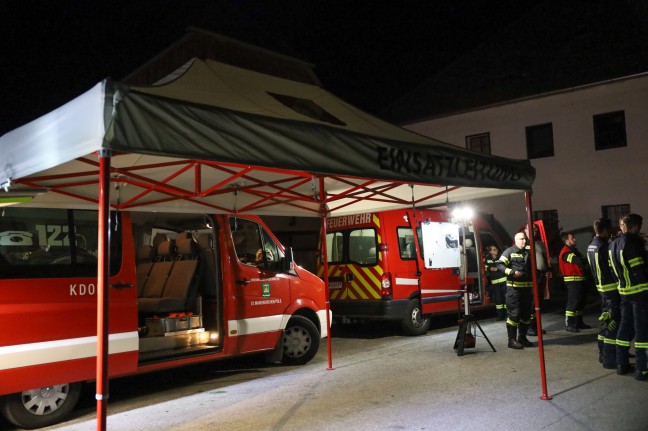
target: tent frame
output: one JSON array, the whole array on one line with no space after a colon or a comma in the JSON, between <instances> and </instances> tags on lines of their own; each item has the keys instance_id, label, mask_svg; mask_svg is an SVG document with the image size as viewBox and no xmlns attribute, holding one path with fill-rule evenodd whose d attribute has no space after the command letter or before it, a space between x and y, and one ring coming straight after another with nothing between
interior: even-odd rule
<instances>
[{"instance_id":1,"label":"tent frame","mask_svg":"<svg viewBox=\"0 0 648 431\"><path fill-rule=\"evenodd\" d=\"M0 137L0 184L4 189L16 184L41 195L25 206L74 206L99 209L97 335L97 429L105 429L108 388L108 271L110 236L110 210L151 210L223 212L287 215L291 213L322 218L322 254L326 266L325 219L328 215L417 205L425 206L458 201L528 190L528 219L532 219L529 194L536 172L528 160L516 160L473 152L411 132L366 114L315 85L301 83L211 61L194 60L184 72L163 83L144 88L133 88L106 80L56 110ZM321 109L342 121L334 124L279 101L274 94ZM409 199L409 186L417 186L418 199ZM233 210L224 200L231 192L235 197ZM325 275L326 305L328 311L328 279ZM333 369L329 336L329 369ZM236 196L243 198L237 209Z\"/></svg>"},{"instance_id":2,"label":"tent frame","mask_svg":"<svg viewBox=\"0 0 648 431\"><path fill-rule=\"evenodd\" d=\"M99 154L99 198L97 203L99 208L98 257L98 278L97 331L98 336L97 351L97 431L106 430L108 390L108 307L109 269L106 263L110 261L110 192L111 178L121 180L113 175L115 172L125 173L121 170L111 169L111 152L103 149ZM330 307L329 296L328 263L326 244L326 217L329 212L328 203L336 201L341 196L333 195L329 201L326 194L323 176L318 176L319 192L311 198L320 202L321 230L321 254L324 265L324 276L326 300L326 323L328 332L327 345L328 370L333 370L330 329L331 325L329 314ZM541 321L541 315L535 253L531 253L532 267L533 290L537 323L542 391L541 399L550 401L547 391L546 375ZM390 186L381 186L376 189L370 189L375 180L369 180L344 194L346 196L369 192L369 199L378 199L373 196L381 196L381 200L389 197L387 190L399 184L395 183ZM258 205L268 205L267 201L284 198L295 193L289 189L276 187L281 190L274 195L260 194ZM525 195L528 228L533 225L531 192L527 191ZM179 171L196 167L196 175L199 176L201 163L194 161L185 165ZM126 209L132 202L113 206L117 209ZM532 234L529 239L531 250L535 250L535 243ZM32 178L27 185L37 186L39 179ZM183 198L195 199L195 196L187 197L188 191L183 191ZM150 184L150 187L167 187L163 184ZM304 177L293 172L278 170L284 173ZM217 191L217 187L210 187L209 194ZM234 174L230 180L245 176ZM298 195L298 199L306 199L306 196ZM51 191L64 193L61 189ZM254 209L253 205L245 210ZM313 178L309 175L308 182ZM356 199L363 199L359 195ZM245 168L242 172L249 171Z\"/></svg>"}]
</instances>

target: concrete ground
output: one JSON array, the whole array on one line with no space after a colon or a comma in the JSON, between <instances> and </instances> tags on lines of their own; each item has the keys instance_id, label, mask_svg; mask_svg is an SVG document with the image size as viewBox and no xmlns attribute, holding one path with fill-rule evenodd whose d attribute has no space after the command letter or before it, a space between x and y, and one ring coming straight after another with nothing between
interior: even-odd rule
<instances>
[{"instance_id":1,"label":"concrete ground","mask_svg":"<svg viewBox=\"0 0 648 431\"><path fill-rule=\"evenodd\" d=\"M507 349L504 324L487 315L478 317L482 328L497 350L493 352L479 331L475 348L468 349L459 357L453 349L457 330L451 326L434 328L423 337L407 337L390 328L370 329L366 326L353 333L348 330L337 330L332 338L333 370L327 370L326 344L312 362L303 367L279 367L281 372L267 373L262 366L239 374L197 381L186 395L158 400L151 394L141 396L128 407L109 405L108 429L146 431L211 429L234 430L483 430L602 430L648 430L648 382L635 381L631 375L618 376L614 370L605 370L599 365L595 329L572 333L565 332L562 306L543 315L544 326L548 332L544 337L547 384L549 400L540 399L542 392L538 348ZM96 429L96 425L92 410L87 414L53 429L64 431ZM595 307L591 307L585 321L594 325L598 313ZM249 379L242 376L247 373L262 375Z\"/></svg>"}]
</instances>

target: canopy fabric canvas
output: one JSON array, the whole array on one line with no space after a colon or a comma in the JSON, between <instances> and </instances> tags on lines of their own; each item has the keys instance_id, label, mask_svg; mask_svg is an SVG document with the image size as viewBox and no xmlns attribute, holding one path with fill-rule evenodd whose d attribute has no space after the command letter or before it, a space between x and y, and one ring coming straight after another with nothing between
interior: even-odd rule
<instances>
[{"instance_id":1,"label":"canopy fabric canvas","mask_svg":"<svg viewBox=\"0 0 648 431\"><path fill-rule=\"evenodd\" d=\"M259 214L321 216L319 178L324 178L327 211L342 214L416 204L422 206L531 190L535 172L529 162L476 153L417 134L371 116L317 86L275 77L209 60L194 59L170 76L151 87L128 87L109 80L102 81L82 95L45 116L0 137L0 185L16 195L33 192L35 198L25 205L35 206L96 207L98 187L98 151L109 151L112 156L112 206L119 209L216 212L245 211Z\"/></svg>"}]
</instances>

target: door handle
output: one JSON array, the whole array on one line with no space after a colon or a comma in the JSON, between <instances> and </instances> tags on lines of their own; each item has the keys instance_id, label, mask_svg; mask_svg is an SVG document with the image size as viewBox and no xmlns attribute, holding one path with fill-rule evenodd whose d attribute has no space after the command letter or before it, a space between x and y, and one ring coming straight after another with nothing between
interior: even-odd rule
<instances>
[{"instance_id":1,"label":"door handle","mask_svg":"<svg viewBox=\"0 0 648 431\"><path fill-rule=\"evenodd\" d=\"M118 282L120 283L111 284L111 288L121 289L126 288L132 288L134 284L130 283Z\"/></svg>"},{"instance_id":2,"label":"door handle","mask_svg":"<svg viewBox=\"0 0 648 431\"><path fill-rule=\"evenodd\" d=\"M250 283L250 280L246 279L240 279L235 281L237 282L235 283L242 285L246 285Z\"/></svg>"}]
</instances>

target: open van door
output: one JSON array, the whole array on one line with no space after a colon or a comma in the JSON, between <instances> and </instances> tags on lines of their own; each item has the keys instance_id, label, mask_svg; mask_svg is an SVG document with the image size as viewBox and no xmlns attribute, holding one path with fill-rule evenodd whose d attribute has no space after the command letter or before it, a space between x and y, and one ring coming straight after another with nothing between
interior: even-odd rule
<instances>
[{"instance_id":1,"label":"open van door","mask_svg":"<svg viewBox=\"0 0 648 431\"><path fill-rule=\"evenodd\" d=\"M438 272L434 283L426 283L424 278L420 284L422 309L423 314L432 314L434 304L442 300L448 301L448 297L457 297L459 288L458 279L454 274L462 269L462 257L460 245L460 226L456 223L425 221L420 224L421 230L421 242L423 254L424 273Z\"/></svg>"},{"instance_id":2,"label":"open van door","mask_svg":"<svg viewBox=\"0 0 648 431\"><path fill-rule=\"evenodd\" d=\"M551 269L551 264L550 249L548 243L547 236L543 220L537 220L533 222L534 227L533 228L535 236L535 241L540 241L544 248L545 259L547 267L547 272L546 270L547 277L544 277L544 286L538 286L540 292L543 292L543 299L550 299L550 291L549 287L550 279L552 274ZM517 231L521 232L526 230L526 224Z\"/></svg>"}]
</instances>

